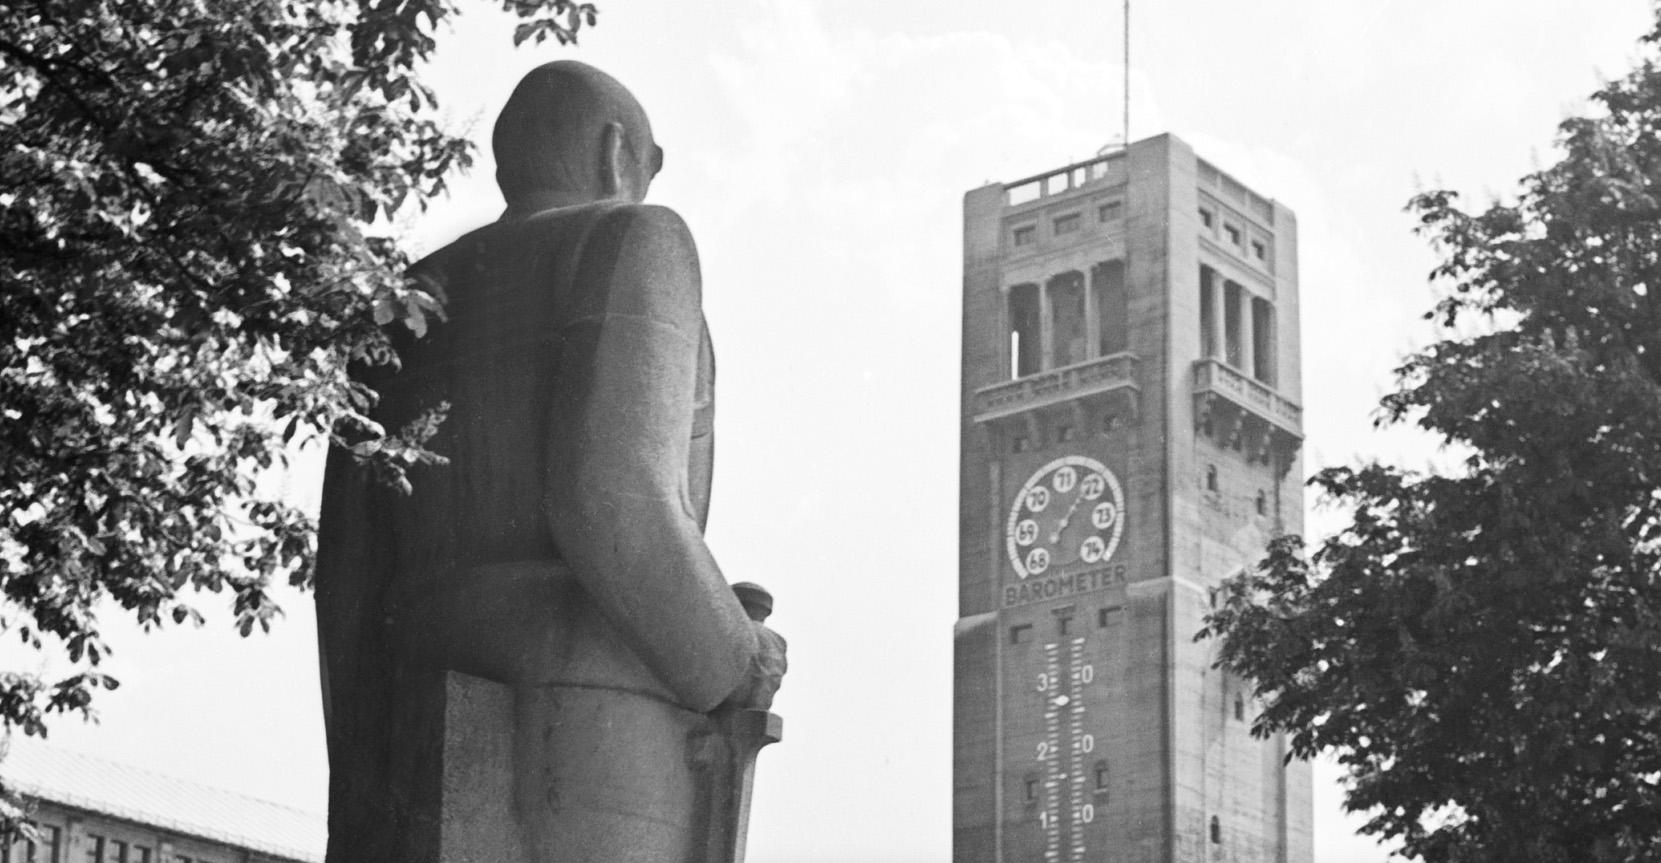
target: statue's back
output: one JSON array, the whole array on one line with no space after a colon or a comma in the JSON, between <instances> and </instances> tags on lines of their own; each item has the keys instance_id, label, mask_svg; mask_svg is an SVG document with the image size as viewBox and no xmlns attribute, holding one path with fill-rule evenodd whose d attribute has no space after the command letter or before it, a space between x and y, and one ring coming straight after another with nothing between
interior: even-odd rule
<instances>
[{"instance_id":1,"label":"statue's back","mask_svg":"<svg viewBox=\"0 0 1661 863\"><path fill-rule=\"evenodd\" d=\"M479 229L422 261L416 268L444 293L446 321L435 323L424 338L397 338L401 368L367 373L364 380L382 396L372 416L390 431L447 402L449 414L427 445L450 463L410 469L413 491L405 496L374 477L341 450L331 454L325 481L316 584L331 771L331 836L350 836L355 861L395 860L427 826L406 822L409 812L423 810L416 787L428 782L415 765L438 754L409 750L436 747L435 716L421 716L445 657L410 641L437 636L425 608L467 587L450 583L477 567L513 561L558 561L542 512L552 393L558 372L559 340L576 292L583 247L595 225L616 207L597 203Z\"/></svg>"}]
</instances>

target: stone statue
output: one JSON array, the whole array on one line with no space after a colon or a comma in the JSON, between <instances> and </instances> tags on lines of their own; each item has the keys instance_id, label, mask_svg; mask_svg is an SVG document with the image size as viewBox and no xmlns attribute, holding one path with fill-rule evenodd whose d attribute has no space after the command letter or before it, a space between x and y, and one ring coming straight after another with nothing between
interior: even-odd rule
<instances>
[{"instance_id":1,"label":"stone statue","mask_svg":"<svg viewBox=\"0 0 1661 863\"><path fill-rule=\"evenodd\" d=\"M449 465L412 468L410 496L385 488L340 452L332 453L325 484L316 588L331 776L328 863L372 863L461 859L633 863L705 860L709 789L700 787L699 749L708 747L715 707L767 708L784 672L784 641L747 613L724 580L703 539L712 465L713 358L701 311L699 265L691 236L674 211L641 203L664 158L642 109L621 83L586 65L566 60L539 67L520 82L496 124L493 144L507 209L500 221L471 233L419 263L415 271L443 291L448 319L424 337L397 343L403 367L364 376L382 396L374 418L393 429L443 401L451 410L430 445ZM438 853L439 834L462 819L448 798L469 793L456 762L470 735L491 733L456 707L474 696L454 681L478 678L507 693L512 792L495 813L517 833L496 850Z\"/></svg>"}]
</instances>

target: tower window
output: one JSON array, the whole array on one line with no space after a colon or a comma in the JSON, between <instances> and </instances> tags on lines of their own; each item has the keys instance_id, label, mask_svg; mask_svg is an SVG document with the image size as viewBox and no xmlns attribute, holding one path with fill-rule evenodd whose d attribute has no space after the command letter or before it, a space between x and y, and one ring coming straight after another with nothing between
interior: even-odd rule
<instances>
[{"instance_id":1,"label":"tower window","mask_svg":"<svg viewBox=\"0 0 1661 863\"><path fill-rule=\"evenodd\" d=\"M1057 622L1058 634L1063 635L1068 635L1072 618L1069 616L1062 616L1057 618Z\"/></svg>"},{"instance_id":2,"label":"tower window","mask_svg":"<svg viewBox=\"0 0 1661 863\"><path fill-rule=\"evenodd\" d=\"M1025 452L1030 448L1028 438L1023 435L1017 435L1013 437L1011 444L1011 451L1014 453L1020 453Z\"/></svg>"},{"instance_id":3,"label":"tower window","mask_svg":"<svg viewBox=\"0 0 1661 863\"><path fill-rule=\"evenodd\" d=\"M1123 609L1119 606L1105 607L1098 610L1098 625L1104 628L1110 626L1119 624L1122 620L1123 614Z\"/></svg>"},{"instance_id":4,"label":"tower window","mask_svg":"<svg viewBox=\"0 0 1661 863\"><path fill-rule=\"evenodd\" d=\"M1255 504L1256 511L1259 516L1267 515L1267 499L1266 494L1263 490L1259 490L1256 495Z\"/></svg>"},{"instance_id":5,"label":"tower window","mask_svg":"<svg viewBox=\"0 0 1661 863\"><path fill-rule=\"evenodd\" d=\"M1244 702L1243 697L1240 693L1236 693L1233 702L1233 708L1234 718L1239 721L1244 721Z\"/></svg>"},{"instance_id":6,"label":"tower window","mask_svg":"<svg viewBox=\"0 0 1661 863\"><path fill-rule=\"evenodd\" d=\"M1108 764L1106 760L1097 760L1094 765L1094 780L1095 790L1100 791L1106 791L1108 787L1109 775Z\"/></svg>"},{"instance_id":7,"label":"tower window","mask_svg":"<svg viewBox=\"0 0 1661 863\"><path fill-rule=\"evenodd\" d=\"M1098 356L1107 356L1129 350L1128 327L1128 299L1125 263L1121 258L1096 264L1091 270L1091 288L1094 295L1098 325Z\"/></svg>"},{"instance_id":8,"label":"tower window","mask_svg":"<svg viewBox=\"0 0 1661 863\"><path fill-rule=\"evenodd\" d=\"M1008 311L1010 350L1010 370L1012 379L1040 372L1042 352L1041 341L1041 322L1038 285L1030 283L1013 286L1009 291Z\"/></svg>"},{"instance_id":9,"label":"tower window","mask_svg":"<svg viewBox=\"0 0 1661 863\"><path fill-rule=\"evenodd\" d=\"M1261 241L1254 240L1251 244L1253 255L1258 260L1266 260L1266 245Z\"/></svg>"},{"instance_id":10,"label":"tower window","mask_svg":"<svg viewBox=\"0 0 1661 863\"><path fill-rule=\"evenodd\" d=\"M1221 844L1221 835L1220 822L1217 816L1211 816L1209 824L1209 834L1211 843L1216 844Z\"/></svg>"},{"instance_id":11,"label":"tower window","mask_svg":"<svg viewBox=\"0 0 1661 863\"><path fill-rule=\"evenodd\" d=\"M1018 247L1031 245L1036 241L1036 226L1032 225L1025 225L1014 229L1012 235L1013 245Z\"/></svg>"},{"instance_id":12,"label":"tower window","mask_svg":"<svg viewBox=\"0 0 1661 863\"><path fill-rule=\"evenodd\" d=\"M1214 465L1207 465L1205 476L1205 486L1207 492L1218 492L1218 474L1216 466Z\"/></svg>"},{"instance_id":13,"label":"tower window","mask_svg":"<svg viewBox=\"0 0 1661 863\"><path fill-rule=\"evenodd\" d=\"M1052 368L1070 365L1087 360L1087 321L1083 275L1076 271L1069 271L1052 278L1047 284L1052 318L1051 334L1053 345Z\"/></svg>"},{"instance_id":14,"label":"tower window","mask_svg":"<svg viewBox=\"0 0 1661 863\"><path fill-rule=\"evenodd\" d=\"M1024 784L1025 801L1029 802L1035 802L1038 798L1039 780L1035 778L1026 778Z\"/></svg>"},{"instance_id":15,"label":"tower window","mask_svg":"<svg viewBox=\"0 0 1661 863\"><path fill-rule=\"evenodd\" d=\"M1009 631L1010 641L1011 644L1020 644L1030 639L1032 624L1018 624L1010 627Z\"/></svg>"},{"instance_id":16,"label":"tower window","mask_svg":"<svg viewBox=\"0 0 1661 863\"><path fill-rule=\"evenodd\" d=\"M1082 222L1081 215L1075 212L1060 216L1054 220L1053 226L1055 235L1062 235L1079 231Z\"/></svg>"},{"instance_id":17,"label":"tower window","mask_svg":"<svg viewBox=\"0 0 1661 863\"><path fill-rule=\"evenodd\" d=\"M1253 349L1252 368L1253 377L1266 384L1274 385L1275 381L1273 309L1270 303L1260 298L1253 298L1251 302L1252 316L1251 324Z\"/></svg>"},{"instance_id":18,"label":"tower window","mask_svg":"<svg viewBox=\"0 0 1661 863\"><path fill-rule=\"evenodd\" d=\"M1073 440L1074 436L1074 428L1070 425L1062 424L1057 427L1056 432L1056 438L1058 442L1067 442Z\"/></svg>"},{"instance_id":19,"label":"tower window","mask_svg":"<svg viewBox=\"0 0 1661 863\"><path fill-rule=\"evenodd\" d=\"M1198 212L1202 226L1209 232L1214 230L1215 217L1211 210L1201 207Z\"/></svg>"},{"instance_id":20,"label":"tower window","mask_svg":"<svg viewBox=\"0 0 1661 863\"><path fill-rule=\"evenodd\" d=\"M1100 222L1107 222L1116 220L1122 217L1123 209L1123 205L1121 201L1116 200L1101 204L1098 208L1098 218Z\"/></svg>"},{"instance_id":21,"label":"tower window","mask_svg":"<svg viewBox=\"0 0 1661 863\"><path fill-rule=\"evenodd\" d=\"M1210 358L1217 356L1218 352L1216 334L1216 319L1217 313L1214 292L1216 273L1209 267L1202 264L1199 269L1199 297L1201 352L1203 357Z\"/></svg>"},{"instance_id":22,"label":"tower window","mask_svg":"<svg viewBox=\"0 0 1661 863\"><path fill-rule=\"evenodd\" d=\"M1213 286L1216 282L1219 272L1202 264L1199 268L1199 355L1210 358L1218 356L1218 301L1213 294Z\"/></svg>"},{"instance_id":23,"label":"tower window","mask_svg":"<svg viewBox=\"0 0 1661 863\"><path fill-rule=\"evenodd\" d=\"M1224 223L1224 231L1230 244L1238 248L1242 246L1242 233L1240 228L1232 224Z\"/></svg>"},{"instance_id":24,"label":"tower window","mask_svg":"<svg viewBox=\"0 0 1661 863\"><path fill-rule=\"evenodd\" d=\"M1225 280L1223 293L1224 354L1225 362L1239 369L1243 362L1243 346L1242 342L1244 290L1242 286L1232 281Z\"/></svg>"}]
</instances>

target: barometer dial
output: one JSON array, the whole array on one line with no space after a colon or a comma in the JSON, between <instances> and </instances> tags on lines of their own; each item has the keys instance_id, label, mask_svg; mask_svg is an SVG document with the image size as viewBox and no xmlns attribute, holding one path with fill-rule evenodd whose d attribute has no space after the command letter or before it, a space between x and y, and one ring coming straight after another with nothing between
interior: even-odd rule
<instances>
[{"instance_id":1,"label":"barometer dial","mask_svg":"<svg viewBox=\"0 0 1661 863\"><path fill-rule=\"evenodd\" d=\"M1111 558L1123 532L1123 494L1116 477L1101 462L1085 456L1074 455L1057 458L1035 472L1012 499L1006 531L1008 557L1018 577L1022 579L1074 564L1098 564Z\"/></svg>"}]
</instances>

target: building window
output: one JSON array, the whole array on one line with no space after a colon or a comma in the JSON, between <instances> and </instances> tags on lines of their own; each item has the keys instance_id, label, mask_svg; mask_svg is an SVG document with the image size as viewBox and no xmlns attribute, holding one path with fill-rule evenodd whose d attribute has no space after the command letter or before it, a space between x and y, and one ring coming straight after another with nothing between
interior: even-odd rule
<instances>
[{"instance_id":1,"label":"building window","mask_svg":"<svg viewBox=\"0 0 1661 863\"><path fill-rule=\"evenodd\" d=\"M1251 301L1252 318L1251 325L1253 350L1252 365L1253 377L1266 384L1273 386L1275 382L1275 363L1273 309L1268 301L1254 297Z\"/></svg>"},{"instance_id":2,"label":"building window","mask_svg":"<svg viewBox=\"0 0 1661 863\"><path fill-rule=\"evenodd\" d=\"M1123 212L1123 202L1115 200L1101 204L1098 208L1098 217L1099 221L1104 223L1122 218Z\"/></svg>"},{"instance_id":3,"label":"building window","mask_svg":"<svg viewBox=\"0 0 1661 863\"><path fill-rule=\"evenodd\" d=\"M1266 494L1263 490L1259 490L1256 495L1255 504L1256 513L1260 516L1267 516L1267 501Z\"/></svg>"},{"instance_id":4,"label":"building window","mask_svg":"<svg viewBox=\"0 0 1661 863\"><path fill-rule=\"evenodd\" d=\"M1244 289L1233 281L1225 280L1223 295L1224 359L1230 365L1240 369L1243 362L1242 327L1244 314L1243 309Z\"/></svg>"},{"instance_id":5,"label":"building window","mask_svg":"<svg viewBox=\"0 0 1661 863\"><path fill-rule=\"evenodd\" d=\"M1012 233L1013 245L1018 247L1032 245L1036 239L1036 226L1030 225L1016 227Z\"/></svg>"},{"instance_id":6,"label":"building window","mask_svg":"<svg viewBox=\"0 0 1661 863\"><path fill-rule=\"evenodd\" d=\"M1221 832L1219 820L1217 816L1212 816L1209 825L1209 832L1211 844L1221 844Z\"/></svg>"},{"instance_id":7,"label":"building window","mask_svg":"<svg viewBox=\"0 0 1661 863\"><path fill-rule=\"evenodd\" d=\"M39 825L31 823L38 833L39 841L20 839L8 846L0 846L0 863L60 863L60 850L61 832L59 827L50 825Z\"/></svg>"},{"instance_id":8,"label":"building window","mask_svg":"<svg viewBox=\"0 0 1661 863\"><path fill-rule=\"evenodd\" d=\"M1081 214L1074 212L1057 217L1054 221L1053 227L1055 235L1062 235L1078 231L1082 223Z\"/></svg>"},{"instance_id":9,"label":"building window","mask_svg":"<svg viewBox=\"0 0 1661 863\"><path fill-rule=\"evenodd\" d=\"M1026 452L1029 448L1029 442L1027 437L1023 435L1015 435L1011 442L1011 452L1018 453Z\"/></svg>"},{"instance_id":10,"label":"building window","mask_svg":"<svg viewBox=\"0 0 1661 863\"><path fill-rule=\"evenodd\" d=\"M1035 802L1038 798L1038 794L1040 782L1037 778L1029 777L1024 780L1024 792L1026 802Z\"/></svg>"},{"instance_id":11,"label":"building window","mask_svg":"<svg viewBox=\"0 0 1661 863\"><path fill-rule=\"evenodd\" d=\"M1102 431L1105 433L1110 433L1118 430L1122 425L1122 419L1117 413L1109 412L1103 415L1102 420Z\"/></svg>"},{"instance_id":12,"label":"building window","mask_svg":"<svg viewBox=\"0 0 1661 863\"><path fill-rule=\"evenodd\" d=\"M1238 248L1242 248L1242 233L1240 228L1234 225L1225 222L1224 227L1224 231L1230 244Z\"/></svg>"},{"instance_id":13,"label":"building window","mask_svg":"<svg viewBox=\"0 0 1661 863\"><path fill-rule=\"evenodd\" d=\"M1057 427L1056 434L1056 440L1059 442L1067 442L1073 440L1074 436L1074 431L1071 425L1062 424Z\"/></svg>"},{"instance_id":14,"label":"building window","mask_svg":"<svg viewBox=\"0 0 1661 863\"><path fill-rule=\"evenodd\" d=\"M1200 294L1199 298L1200 320L1201 354L1206 358L1215 358L1218 353L1216 334L1216 319L1217 313L1214 292L1216 273L1212 268L1202 264L1199 269L1199 282Z\"/></svg>"},{"instance_id":15,"label":"building window","mask_svg":"<svg viewBox=\"0 0 1661 863\"><path fill-rule=\"evenodd\" d=\"M1108 789L1109 773L1108 764L1106 760L1097 760L1094 765L1094 782L1096 791L1104 792Z\"/></svg>"},{"instance_id":16,"label":"building window","mask_svg":"<svg viewBox=\"0 0 1661 863\"><path fill-rule=\"evenodd\" d=\"M1214 493L1218 491L1218 475L1216 465L1207 465L1205 476L1205 483L1206 491Z\"/></svg>"},{"instance_id":17,"label":"building window","mask_svg":"<svg viewBox=\"0 0 1661 863\"><path fill-rule=\"evenodd\" d=\"M1098 356L1108 356L1129 350L1128 337L1128 297L1125 262L1119 259L1098 263L1091 269L1091 288L1094 295L1098 325Z\"/></svg>"},{"instance_id":18,"label":"building window","mask_svg":"<svg viewBox=\"0 0 1661 863\"><path fill-rule=\"evenodd\" d=\"M1254 240L1251 244L1252 252L1254 257L1259 260L1266 260L1266 245L1263 241Z\"/></svg>"},{"instance_id":19,"label":"building window","mask_svg":"<svg viewBox=\"0 0 1661 863\"><path fill-rule=\"evenodd\" d=\"M1214 232L1214 227L1215 217L1211 210L1201 207L1198 212L1202 226L1209 232Z\"/></svg>"},{"instance_id":20,"label":"building window","mask_svg":"<svg viewBox=\"0 0 1661 863\"><path fill-rule=\"evenodd\" d=\"M1244 721L1244 702L1243 697L1240 693L1236 693L1234 699L1233 706L1234 718L1239 721Z\"/></svg>"},{"instance_id":21,"label":"building window","mask_svg":"<svg viewBox=\"0 0 1661 863\"><path fill-rule=\"evenodd\" d=\"M1047 284L1051 314L1052 369L1086 361L1088 339L1084 276L1078 271L1069 271L1053 277Z\"/></svg>"},{"instance_id":22,"label":"building window","mask_svg":"<svg viewBox=\"0 0 1661 863\"><path fill-rule=\"evenodd\" d=\"M1098 625L1103 628L1118 624L1122 621L1123 611L1122 607L1118 606L1113 606L1098 609Z\"/></svg>"},{"instance_id":23,"label":"building window","mask_svg":"<svg viewBox=\"0 0 1661 863\"><path fill-rule=\"evenodd\" d=\"M1019 644L1027 641L1030 637L1030 632L1032 628L1032 624L1019 624L1011 626L1009 632L1011 644Z\"/></svg>"},{"instance_id":24,"label":"building window","mask_svg":"<svg viewBox=\"0 0 1661 863\"><path fill-rule=\"evenodd\" d=\"M1061 616L1057 618L1058 635L1068 635L1072 618L1069 616Z\"/></svg>"},{"instance_id":25,"label":"building window","mask_svg":"<svg viewBox=\"0 0 1661 863\"><path fill-rule=\"evenodd\" d=\"M1041 339L1041 320L1038 284L1027 283L1015 286L1009 290L1008 312L1010 347L1010 370L1012 379L1040 372L1042 352Z\"/></svg>"}]
</instances>

